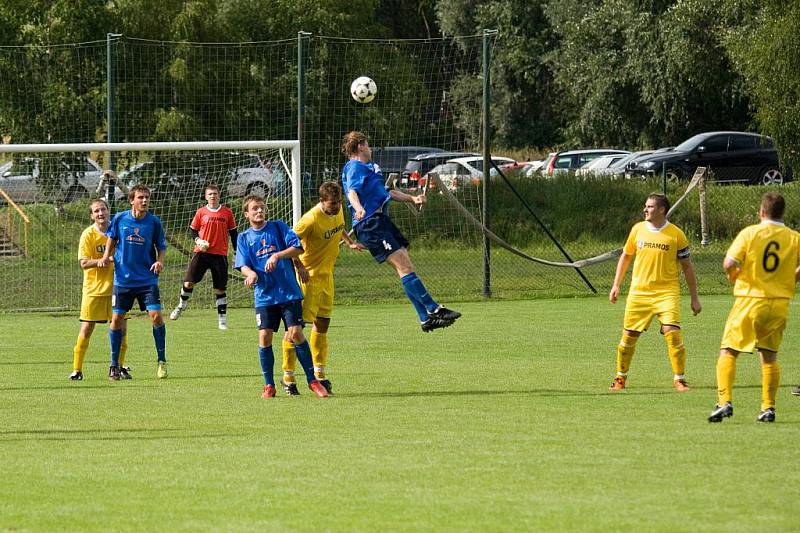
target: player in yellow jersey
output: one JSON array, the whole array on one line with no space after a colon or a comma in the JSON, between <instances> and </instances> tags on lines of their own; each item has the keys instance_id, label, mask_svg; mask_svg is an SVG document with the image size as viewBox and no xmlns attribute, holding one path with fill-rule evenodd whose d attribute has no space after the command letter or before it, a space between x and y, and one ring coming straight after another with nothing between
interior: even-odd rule
<instances>
[{"instance_id":1,"label":"player in yellow jersey","mask_svg":"<svg viewBox=\"0 0 800 533\"><path fill-rule=\"evenodd\" d=\"M332 386L325 373L328 359L328 347L327 334L332 314L334 295L334 267L339 254L339 244L343 239L352 250L363 250L364 246L352 240L344 230L344 219L342 207L342 190L338 183L330 181L322 184L319 189L320 202L303 215L293 229L301 240L303 253L294 259L303 295L303 320L306 324L313 323L310 340L315 376L330 394L332 390ZM283 342L283 368L284 374L281 383L285 392L289 395L299 395L295 380L296 357L291 339L285 336Z\"/></svg>"},{"instance_id":2,"label":"player in yellow jersey","mask_svg":"<svg viewBox=\"0 0 800 533\"><path fill-rule=\"evenodd\" d=\"M113 275L113 263L103 267L98 266L98 262L103 256L107 240L106 233L109 223L109 208L103 199L94 199L90 205L90 216L93 223L82 232L79 243L78 257L80 265L83 270L83 281L80 317L81 327L73 352L73 371L69 378L74 381L83 380L82 368L89 341L96 323L107 323L111 318ZM126 336L124 334L120 357L120 364L124 364L124 355L127 347ZM131 379L128 367L121 366L121 376L125 379Z\"/></svg>"},{"instance_id":3,"label":"player in yellow jersey","mask_svg":"<svg viewBox=\"0 0 800 533\"><path fill-rule=\"evenodd\" d=\"M673 371L673 385L677 391L684 392L689 390L685 377L685 366L686 352L681 335L680 298L679 274L682 269L690 292L692 312L697 315L702 309L698 296L696 278L690 256L688 241L682 230L668 221L666 215L671 205L664 194L654 193L647 197L644 208L644 221L635 224L631 230L618 263L612 288L609 294L610 303L616 303L620 292L620 287L631 261L634 260L631 284L626 304L622 337L617 349L617 373L610 386L611 390L618 391L625 388L628 372L638 338L649 326L654 317L658 318L666 342Z\"/></svg>"},{"instance_id":4,"label":"player in yellow jersey","mask_svg":"<svg viewBox=\"0 0 800 533\"><path fill-rule=\"evenodd\" d=\"M785 208L785 200L779 193L769 192L763 195L759 211L760 223L746 227L737 235L726 254L723 266L730 281L734 283L733 291L735 300L727 319L716 369L718 402L708 418L709 422L718 422L733 415L732 392L738 353L757 350L760 354L762 378L762 397L761 410L756 420L760 422L775 422L775 399L780 380L780 369L777 359L777 353L781 343L790 305L800 273L800 234L786 227L782 221Z\"/></svg>"}]
</instances>

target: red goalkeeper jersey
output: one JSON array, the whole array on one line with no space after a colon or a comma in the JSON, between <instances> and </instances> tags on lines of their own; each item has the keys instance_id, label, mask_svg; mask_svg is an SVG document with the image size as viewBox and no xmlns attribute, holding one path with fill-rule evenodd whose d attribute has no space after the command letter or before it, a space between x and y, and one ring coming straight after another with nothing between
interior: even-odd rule
<instances>
[{"instance_id":1,"label":"red goalkeeper jersey","mask_svg":"<svg viewBox=\"0 0 800 533\"><path fill-rule=\"evenodd\" d=\"M228 252L228 230L236 228L236 223L231 209L221 204L215 211L205 206L198 209L190 225L191 228L199 232L199 238L209 242L209 247L205 253L215 254L227 256ZM195 245L194 252L201 252L200 248Z\"/></svg>"}]
</instances>

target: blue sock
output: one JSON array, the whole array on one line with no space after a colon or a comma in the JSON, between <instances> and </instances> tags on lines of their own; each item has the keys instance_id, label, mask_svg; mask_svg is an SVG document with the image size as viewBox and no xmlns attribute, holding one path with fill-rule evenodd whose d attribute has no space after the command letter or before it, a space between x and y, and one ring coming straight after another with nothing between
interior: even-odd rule
<instances>
[{"instance_id":1,"label":"blue sock","mask_svg":"<svg viewBox=\"0 0 800 533\"><path fill-rule=\"evenodd\" d=\"M420 308L415 304L421 320L427 319L427 313L435 311L439 306L430 295L422 282L418 277L414 271L401 278L405 291L414 304L415 299L425 311L424 315L420 312Z\"/></svg>"},{"instance_id":2,"label":"blue sock","mask_svg":"<svg viewBox=\"0 0 800 533\"><path fill-rule=\"evenodd\" d=\"M166 327L163 323L160 327L153 327L153 335L157 354L157 358L158 362L166 362L165 351Z\"/></svg>"},{"instance_id":3,"label":"blue sock","mask_svg":"<svg viewBox=\"0 0 800 533\"><path fill-rule=\"evenodd\" d=\"M273 373L274 361L274 355L272 346L264 347L259 347L259 358L263 376L264 377L265 385L275 385Z\"/></svg>"},{"instance_id":4,"label":"blue sock","mask_svg":"<svg viewBox=\"0 0 800 533\"><path fill-rule=\"evenodd\" d=\"M308 384L309 383L316 379L314 372L313 362L310 347L307 341L303 341L302 343L294 345L296 356L305 373Z\"/></svg>"},{"instance_id":5,"label":"blue sock","mask_svg":"<svg viewBox=\"0 0 800 533\"><path fill-rule=\"evenodd\" d=\"M119 357L122 339L123 337L123 330L121 329L117 330L109 329L109 337L111 349L111 366L119 366Z\"/></svg>"}]
</instances>

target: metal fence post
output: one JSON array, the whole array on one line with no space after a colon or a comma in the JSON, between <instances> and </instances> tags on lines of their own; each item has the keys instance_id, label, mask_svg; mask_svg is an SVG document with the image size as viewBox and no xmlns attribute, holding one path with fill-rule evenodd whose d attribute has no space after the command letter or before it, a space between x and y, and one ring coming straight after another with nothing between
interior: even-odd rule
<instances>
[{"instance_id":1,"label":"metal fence post","mask_svg":"<svg viewBox=\"0 0 800 533\"><path fill-rule=\"evenodd\" d=\"M497 30L484 29L483 34L483 93L482 126L483 174L483 193L482 197L483 223L486 228L490 230L490 204L489 195L490 189L491 149L491 132L490 111L491 107L490 76L490 65L491 57L490 38L496 34ZM488 237L484 234L483 243L483 296L487 298L491 297L491 279L490 242Z\"/></svg>"}]
</instances>

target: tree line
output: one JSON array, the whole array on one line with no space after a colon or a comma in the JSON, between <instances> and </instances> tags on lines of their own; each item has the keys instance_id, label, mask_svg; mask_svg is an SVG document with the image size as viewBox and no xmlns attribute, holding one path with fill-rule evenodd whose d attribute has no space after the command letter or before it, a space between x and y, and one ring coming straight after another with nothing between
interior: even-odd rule
<instances>
[{"instance_id":1,"label":"tree line","mask_svg":"<svg viewBox=\"0 0 800 533\"><path fill-rule=\"evenodd\" d=\"M189 0L6 0L0 4L0 46L45 45L99 41L109 33L156 41L228 43L294 39L300 30L324 36L371 39L418 39L477 34L486 27L499 30L492 52L492 122L497 147L597 146L638 148L673 145L698 132L721 129L757 131L773 136L784 159L795 160L800 146L800 48L795 32L800 26L800 3L770 0ZM478 124L479 79L454 76L448 91L450 105L456 108L454 124ZM157 122L176 131L166 135L184 135L194 126L189 119L164 110ZM56 98L62 109L75 104L75 99L56 85L48 88L48 98ZM470 144L477 144L476 129L464 127L463 134ZM181 77L181 62L173 62L171 75ZM95 94L99 110L103 94Z\"/></svg>"}]
</instances>

